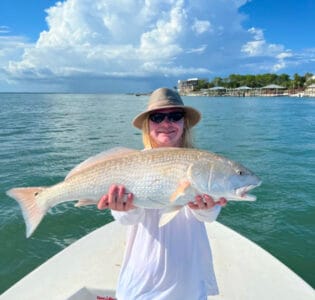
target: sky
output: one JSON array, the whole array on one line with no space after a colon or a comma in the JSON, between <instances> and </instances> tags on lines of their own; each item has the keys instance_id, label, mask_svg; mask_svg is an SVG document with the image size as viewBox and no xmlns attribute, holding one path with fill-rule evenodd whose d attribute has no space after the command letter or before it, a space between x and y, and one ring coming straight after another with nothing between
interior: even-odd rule
<instances>
[{"instance_id":1,"label":"sky","mask_svg":"<svg viewBox=\"0 0 315 300\"><path fill-rule=\"evenodd\" d=\"M0 92L71 92L86 93L146 92L162 86L171 87L177 86L177 81L196 77L211 80L218 76L224 78L232 74L257 74L272 73L289 75L311 73L315 75L315 0L288 0L284 1L270 0L96 0L65 0L61 1L45 0L36 1L16 0L0 0Z\"/></svg>"}]
</instances>

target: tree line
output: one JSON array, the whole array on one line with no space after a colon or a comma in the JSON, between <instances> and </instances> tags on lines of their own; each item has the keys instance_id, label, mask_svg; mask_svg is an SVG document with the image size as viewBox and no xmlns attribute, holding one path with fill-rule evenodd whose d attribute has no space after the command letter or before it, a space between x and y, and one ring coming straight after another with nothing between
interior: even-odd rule
<instances>
[{"instance_id":1,"label":"tree line","mask_svg":"<svg viewBox=\"0 0 315 300\"><path fill-rule=\"evenodd\" d=\"M208 81L204 79L199 80L197 85L196 90L215 87L216 86L221 86L227 88L237 88L241 86L247 86L253 88L260 88L267 85L272 84L276 84L284 87L288 89L303 89L307 86L315 82L314 75L311 73L306 73L303 77L298 74L294 74L292 80L288 74L284 74L276 75L278 74L265 73L267 74L249 75L232 74L225 78L215 77L212 81Z\"/></svg>"}]
</instances>

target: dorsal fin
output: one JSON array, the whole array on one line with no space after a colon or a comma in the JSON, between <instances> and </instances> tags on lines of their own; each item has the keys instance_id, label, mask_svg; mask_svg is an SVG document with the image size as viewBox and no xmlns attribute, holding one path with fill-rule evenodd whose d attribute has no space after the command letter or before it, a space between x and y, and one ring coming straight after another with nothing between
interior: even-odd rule
<instances>
[{"instance_id":1,"label":"dorsal fin","mask_svg":"<svg viewBox=\"0 0 315 300\"><path fill-rule=\"evenodd\" d=\"M109 160L127 154L140 151L138 150L121 147L117 147L102 152L98 154L87 159L79 164L70 171L66 177L65 180L75 175L83 170L84 170L103 161Z\"/></svg>"}]
</instances>

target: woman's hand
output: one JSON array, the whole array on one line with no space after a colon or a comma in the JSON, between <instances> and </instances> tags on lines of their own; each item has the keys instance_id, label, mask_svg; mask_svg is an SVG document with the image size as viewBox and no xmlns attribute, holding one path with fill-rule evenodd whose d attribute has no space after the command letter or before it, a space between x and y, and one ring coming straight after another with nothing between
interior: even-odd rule
<instances>
[{"instance_id":1,"label":"woman's hand","mask_svg":"<svg viewBox=\"0 0 315 300\"><path fill-rule=\"evenodd\" d=\"M124 186L120 185L112 185L109 189L107 194L103 195L99 201L97 207L101 210L106 209L110 209L118 211L127 211L134 208L133 201L134 197L132 193L126 193L125 188Z\"/></svg>"},{"instance_id":2,"label":"woman's hand","mask_svg":"<svg viewBox=\"0 0 315 300\"><path fill-rule=\"evenodd\" d=\"M218 201L214 201L214 200L210 195L204 194L202 195L197 195L194 202L189 202L188 205L190 208L195 210L198 209L209 209L215 206L216 205L218 205L222 207L226 206L227 202L227 201L225 198L221 197Z\"/></svg>"}]
</instances>

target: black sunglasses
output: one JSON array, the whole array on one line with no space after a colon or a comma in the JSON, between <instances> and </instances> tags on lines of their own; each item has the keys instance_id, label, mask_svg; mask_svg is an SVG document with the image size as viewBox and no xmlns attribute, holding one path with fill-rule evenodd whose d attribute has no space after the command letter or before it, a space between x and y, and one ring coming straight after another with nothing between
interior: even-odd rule
<instances>
[{"instance_id":1,"label":"black sunglasses","mask_svg":"<svg viewBox=\"0 0 315 300\"><path fill-rule=\"evenodd\" d=\"M167 118L169 122L177 122L181 120L184 116L185 115L184 112L180 111L176 111L172 112L166 113L159 112L153 113L149 115L149 118L152 122L157 123L161 123L167 116Z\"/></svg>"}]
</instances>

